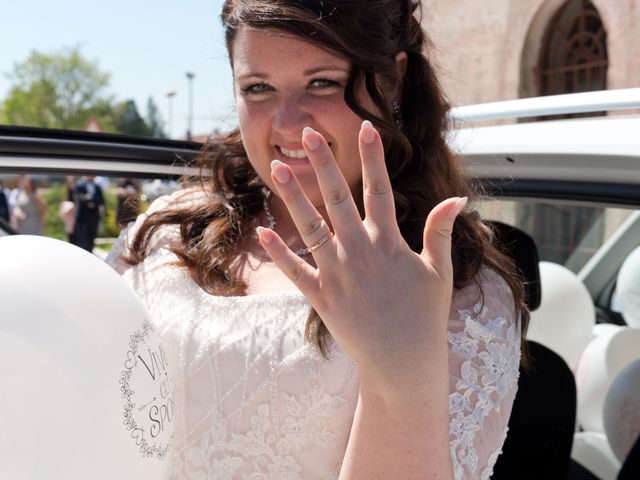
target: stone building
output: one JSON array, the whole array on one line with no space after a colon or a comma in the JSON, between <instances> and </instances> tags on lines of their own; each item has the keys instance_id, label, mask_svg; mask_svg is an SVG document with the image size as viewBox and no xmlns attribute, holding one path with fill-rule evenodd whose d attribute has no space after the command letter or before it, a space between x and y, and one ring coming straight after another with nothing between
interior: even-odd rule
<instances>
[{"instance_id":1,"label":"stone building","mask_svg":"<svg viewBox=\"0 0 640 480\"><path fill-rule=\"evenodd\" d=\"M446 93L454 106L545 95L635 87L640 86L640 33L640 0L423 0L423 25L433 41L431 55ZM534 237L543 259L565 263L576 271L628 215L630 210L586 207L557 203L527 202L495 205L493 209L504 214Z\"/></svg>"},{"instance_id":2,"label":"stone building","mask_svg":"<svg viewBox=\"0 0 640 480\"><path fill-rule=\"evenodd\" d=\"M434 55L444 87L454 104L471 104L557 93L636 87L640 86L640 35L638 29L640 22L640 0L455 0L423 0L423 24L435 44Z\"/></svg>"}]
</instances>

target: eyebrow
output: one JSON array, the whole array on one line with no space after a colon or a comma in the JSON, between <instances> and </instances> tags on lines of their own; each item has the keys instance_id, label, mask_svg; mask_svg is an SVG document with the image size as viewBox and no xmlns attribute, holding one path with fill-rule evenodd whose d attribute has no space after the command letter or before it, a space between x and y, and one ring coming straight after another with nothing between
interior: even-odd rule
<instances>
[{"instance_id":1,"label":"eyebrow","mask_svg":"<svg viewBox=\"0 0 640 480\"><path fill-rule=\"evenodd\" d=\"M304 71L303 74L305 76L311 76L318 73L323 72L333 72L348 73L349 69L344 67L336 66L321 66L319 67L315 67ZM258 77L266 79L270 78L269 74L258 72L247 72L249 73L239 75L237 78L240 80L254 77Z\"/></svg>"},{"instance_id":2,"label":"eyebrow","mask_svg":"<svg viewBox=\"0 0 640 480\"><path fill-rule=\"evenodd\" d=\"M322 66L320 67L313 68L305 71L302 73L306 76L310 76L320 72L329 71L347 72L350 70L347 68L336 66Z\"/></svg>"}]
</instances>

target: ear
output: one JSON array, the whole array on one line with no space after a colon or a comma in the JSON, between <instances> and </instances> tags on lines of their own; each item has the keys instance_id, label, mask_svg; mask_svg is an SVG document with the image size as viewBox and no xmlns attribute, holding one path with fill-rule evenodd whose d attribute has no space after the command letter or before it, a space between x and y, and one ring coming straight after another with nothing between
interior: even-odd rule
<instances>
[{"instance_id":1,"label":"ear","mask_svg":"<svg viewBox=\"0 0 640 480\"><path fill-rule=\"evenodd\" d=\"M395 57L396 65L396 73L398 80L394 93L396 98L400 98L402 91L403 80L405 76L408 62L408 55L404 50L397 53Z\"/></svg>"},{"instance_id":2,"label":"ear","mask_svg":"<svg viewBox=\"0 0 640 480\"><path fill-rule=\"evenodd\" d=\"M399 78L403 78L406 72L407 65L408 61L408 54L404 50L397 53L395 57L397 73Z\"/></svg>"}]
</instances>

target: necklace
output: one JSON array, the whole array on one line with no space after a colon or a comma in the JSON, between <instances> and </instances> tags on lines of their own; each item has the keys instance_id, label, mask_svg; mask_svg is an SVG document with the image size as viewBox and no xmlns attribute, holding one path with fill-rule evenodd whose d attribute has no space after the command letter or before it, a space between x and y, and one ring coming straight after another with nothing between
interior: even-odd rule
<instances>
[{"instance_id":1,"label":"necklace","mask_svg":"<svg viewBox=\"0 0 640 480\"><path fill-rule=\"evenodd\" d=\"M268 228L274 231L277 225L274 217L268 206L268 200L270 196L270 192L265 194L263 201L263 206L268 223ZM295 254L299 256L305 256L311 253L310 248L306 247L294 251Z\"/></svg>"}]
</instances>

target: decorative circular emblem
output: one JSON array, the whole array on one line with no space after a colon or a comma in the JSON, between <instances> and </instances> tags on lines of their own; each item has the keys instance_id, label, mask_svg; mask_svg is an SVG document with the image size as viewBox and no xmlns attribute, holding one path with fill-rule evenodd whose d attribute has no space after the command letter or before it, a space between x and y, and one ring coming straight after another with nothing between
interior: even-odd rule
<instances>
[{"instance_id":1,"label":"decorative circular emblem","mask_svg":"<svg viewBox=\"0 0 640 480\"><path fill-rule=\"evenodd\" d=\"M173 424L175 408L173 397L173 386L168 371L168 361L166 353L151 324L145 320L141 329L130 336L129 347L120 381L122 396L124 400L124 424L139 447L142 456L164 458L171 447L173 438Z\"/></svg>"}]
</instances>

